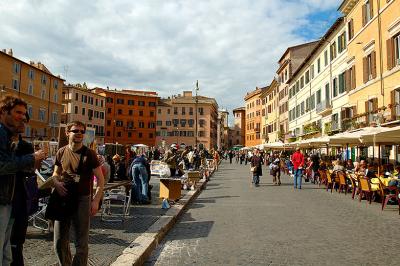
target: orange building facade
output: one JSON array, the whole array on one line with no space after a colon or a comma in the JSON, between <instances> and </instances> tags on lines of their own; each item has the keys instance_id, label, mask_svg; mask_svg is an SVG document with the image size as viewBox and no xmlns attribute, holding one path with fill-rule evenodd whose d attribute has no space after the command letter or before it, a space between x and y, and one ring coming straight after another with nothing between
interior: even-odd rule
<instances>
[{"instance_id":1,"label":"orange building facade","mask_svg":"<svg viewBox=\"0 0 400 266\"><path fill-rule=\"evenodd\" d=\"M14 57L11 49L8 51L4 50L0 51L0 97L7 95L11 95L20 97L28 103L28 113L30 117L30 121L26 127L23 138L29 141L38 140L58 140L60 119L62 111L62 89L64 80L58 76L53 75L41 62L35 63L34 62L26 63Z\"/></svg>"},{"instance_id":2,"label":"orange building facade","mask_svg":"<svg viewBox=\"0 0 400 266\"><path fill-rule=\"evenodd\" d=\"M249 147L258 145L262 144L261 133L261 114L263 106L262 104L261 95L262 91L267 88L257 88L253 91L248 93L244 98L246 111L245 146Z\"/></svg>"},{"instance_id":3,"label":"orange building facade","mask_svg":"<svg viewBox=\"0 0 400 266\"><path fill-rule=\"evenodd\" d=\"M143 91L125 90L120 91L95 88L94 92L105 97L106 101L105 120L105 143L116 143L125 145L144 144L151 147L155 145L156 135L156 107L158 99L158 96L156 92Z\"/></svg>"}]
</instances>

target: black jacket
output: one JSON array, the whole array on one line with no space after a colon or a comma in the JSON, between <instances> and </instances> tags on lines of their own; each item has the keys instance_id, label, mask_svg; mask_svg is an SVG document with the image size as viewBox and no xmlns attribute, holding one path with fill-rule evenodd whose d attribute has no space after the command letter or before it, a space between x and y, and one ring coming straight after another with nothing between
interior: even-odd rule
<instances>
[{"instance_id":1,"label":"black jacket","mask_svg":"<svg viewBox=\"0 0 400 266\"><path fill-rule=\"evenodd\" d=\"M17 171L28 170L34 169L34 164L35 160L32 154L21 156L16 156L11 148L12 140L12 134L4 125L0 123L0 204L3 205L11 204L14 196L15 182L16 175Z\"/></svg>"}]
</instances>

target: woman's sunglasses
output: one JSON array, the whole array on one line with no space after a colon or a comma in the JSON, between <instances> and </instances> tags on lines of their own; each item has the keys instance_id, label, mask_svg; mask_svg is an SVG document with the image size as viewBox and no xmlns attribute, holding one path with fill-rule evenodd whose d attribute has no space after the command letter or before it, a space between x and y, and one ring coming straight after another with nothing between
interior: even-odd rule
<instances>
[{"instance_id":1,"label":"woman's sunglasses","mask_svg":"<svg viewBox=\"0 0 400 266\"><path fill-rule=\"evenodd\" d=\"M76 134L78 133L85 134L85 130L81 130L75 129L73 130L69 130L69 132L72 132Z\"/></svg>"}]
</instances>

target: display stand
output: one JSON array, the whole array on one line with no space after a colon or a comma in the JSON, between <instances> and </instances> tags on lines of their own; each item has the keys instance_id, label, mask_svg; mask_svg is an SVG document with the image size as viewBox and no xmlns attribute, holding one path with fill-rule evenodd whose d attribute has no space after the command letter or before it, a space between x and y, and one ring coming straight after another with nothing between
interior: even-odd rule
<instances>
[{"instance_id":1,"label":"display stand","mask_svg":"<svg viewBox=\"0 0 400 266\"><path fill-rule=\"evenodd\" d=\"M171 201L175 201L181 197L181 181L180 179L170 178L161 178L160 181L160 193L159 197L162 198L167 199Z\"/></svg>"}]
</instances>

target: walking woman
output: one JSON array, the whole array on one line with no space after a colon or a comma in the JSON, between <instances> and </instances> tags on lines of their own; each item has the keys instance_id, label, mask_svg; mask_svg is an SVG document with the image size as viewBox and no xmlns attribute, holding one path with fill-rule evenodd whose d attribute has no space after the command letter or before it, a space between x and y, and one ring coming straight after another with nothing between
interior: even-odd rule
<instances>
[{"instance_id":1,"label":"walking woman","mask_svg":"<svg viewBox=\"0 0 400 266\"><path fill-rule=\"evenodd\" d=\"M252 156L250 161L251 165L251 170L253 177L252 183L257 187L259 186L260 176L262 176L262 168L263 160L258 149L255 149L254 152L253 156Z\"/></svg>"}]
</instances>

